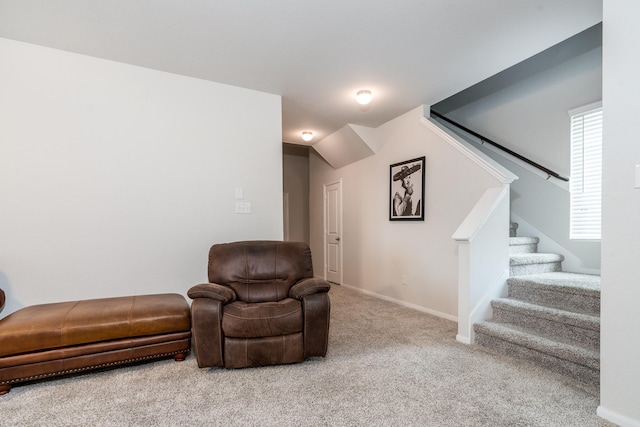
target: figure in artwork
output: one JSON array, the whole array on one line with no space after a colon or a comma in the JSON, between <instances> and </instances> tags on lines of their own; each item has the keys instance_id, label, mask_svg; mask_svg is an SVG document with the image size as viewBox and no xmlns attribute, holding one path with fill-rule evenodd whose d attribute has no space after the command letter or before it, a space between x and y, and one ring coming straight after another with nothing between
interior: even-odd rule
<instances>
[{"instance_id":1,"label":"figure in artwork","mask_svg":"<svg viewBox=\"0 0 640 427\"><path fill-rule=\"evenodd\" d=\"M412 166L402 166L402 169L393 176L393 181L401 181L402 188L405 190L403 195L396 191L393 198L393 216L419 216L421 212L421 204L419 199L414 211L412 197L414 191L412 182L411 181L411 175L420 170L421 166L419 163Z\"/></svg>"}]
</instances>

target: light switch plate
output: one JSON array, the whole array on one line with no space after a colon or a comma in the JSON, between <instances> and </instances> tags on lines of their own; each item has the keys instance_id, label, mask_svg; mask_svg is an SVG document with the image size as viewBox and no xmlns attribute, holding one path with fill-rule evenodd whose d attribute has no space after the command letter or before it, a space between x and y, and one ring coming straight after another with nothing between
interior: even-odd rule
<instances>
[{"instance_id":1,"label":"light switch plate","mask_svg":"<svg viewBox=\"0 0 640 427\"><path fill-rule=\"evenodd\" d=\"M243 188L241 187L237 187L239 188L235 188L235 197L237 200L241 200L244 198L243 195Z\"/></svg>"},{"instance_id":2,"label":"light switch plate","mask_svg":"<svg viewBox=\"0 0 640 427\"><path fill-rule=\"evenodd\" d=\"M636 189L640 189L640 164L636 164L638 165L635 165L635 187Z\"/></svg>"},{"instance_id":3,"label":"light switch plate","mask_svg":"<svg viewBox=\"0 0 640 427\"><path fill-rule=\"evenodd\" d=\"M249 202L236 202L235 209L235 213L240 214L250 214L251 212L251 203Z\"/></svg>"}]
</instances>

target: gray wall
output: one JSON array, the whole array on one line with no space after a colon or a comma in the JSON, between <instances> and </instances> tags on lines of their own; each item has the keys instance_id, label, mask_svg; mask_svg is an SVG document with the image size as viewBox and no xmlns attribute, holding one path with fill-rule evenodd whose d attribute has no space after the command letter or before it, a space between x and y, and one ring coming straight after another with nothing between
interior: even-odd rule
<instances>
[{"instance_id":1,"label":"gray wall","mask_svg":"<svg viewBox=\"0 0 640 427\"><path fill-rule=\"evenodd\" d=\"M512 150L565 176L570 176L570 121L569 110L602 99L602 47L596 47L578 55L491 93L446 114L450 118ZM567 258L567 270L596 273L600 271L600 242L570 241L569 236L569 192L552 184L488 150L483 150L521 177L511 185L511 211L537 229L542 240L541 251L548 247L560 247ZM551 240L547 245L546 238Z\"/></svg>"},{"instance_id":2,"label":"gray wall","mask_svg":"<svg viewBox=\"0 0 640 427\"><path fill-rule=\"evenodd\" d=\"M289 240L309 243L309 147L307 146L288 144L283 144L283 192L288 194L289 206Z\"/></svg>"}]
</instances>

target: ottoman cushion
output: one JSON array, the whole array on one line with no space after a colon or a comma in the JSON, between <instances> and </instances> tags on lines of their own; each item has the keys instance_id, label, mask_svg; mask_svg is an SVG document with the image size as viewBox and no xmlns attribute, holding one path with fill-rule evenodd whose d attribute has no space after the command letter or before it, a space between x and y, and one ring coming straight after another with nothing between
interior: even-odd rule
<instances>
[{"instance_id":1,"label":"ottoman cushion","mask_svg":"<svg viewBox=\"0 0 640 427\"><path fill-rule=\"evenodd\" d=\"M13 384L60 375L78 373L93 369L108 368L124 364L171 356L177 361L184 360L191 348L191 331L190 308L183 296L176 294L131 296L37 305L21 309L0 320L0 395L7 394Z\"/></svg>"},{"instance_id":2,"label":"ottoman cushion","mask_svg":"<svg viewBox=\"0 0 640 427\"><path fill-rule=\"evenodd\" d=\"M190 330L190 309L184 297L177 294L161 294L98 299L29 306L9 315L0 321L0 357L49 350L126 338L149 336Z\"/></svg>"}]
</instances>

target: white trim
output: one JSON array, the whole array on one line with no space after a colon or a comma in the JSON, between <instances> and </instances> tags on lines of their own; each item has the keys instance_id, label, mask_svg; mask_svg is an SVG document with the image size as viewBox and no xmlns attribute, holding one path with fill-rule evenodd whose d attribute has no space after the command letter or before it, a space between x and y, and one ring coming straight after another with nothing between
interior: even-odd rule
<instances>
[{"instance_id":1,"label":"white trim","mask_svg":"<svg viewBox=\"0 0 640 427\"><path fill-rule=\"evenodd\" d=\"M473 344L473 342L470 337L464 336L459 334L455 336L457 341L468 345Z\"/></svg>"},{"instance_id":2,"label":"white trim","mask_svg":"<svg viewBox=\"0 0 640 427\"><path fill-rule=\"evenodd\" d=\"M568 111L569 116L571 116L585 113L585 112L599 108L602 108L602 100L595 102L572 109Z\"/></svg>"},{"instance_id":3,"label":"white trim","mask_svg":"<svg viewBox=\"0 0 640 427\"><path fill-rule=\"evenodd\" d=\"M432 130L446 142L484 170L503 184L509 184L518 178L518 177L485 155L472 149L458 140L443 128L440 123L433 119L422 116L420 119L421 123Z\"/></svg>"},{"instance_id":4,"label":"white trim","mask_svg":"<svg viewBox=\"0 0 640 427\"><path fill-rule=\"evenodd\" d=\"M617 425L627 427L640 427L640 421L631 418L618 413L614 411L608 409L602 406L598 406L596 414L600 417Z\"/></svg>"},{"instance_id":5,"label":"white trim","mask_svg":"<svg viewBox=\"0 0 640 427\"><path fill-rule=\"evenodd\" d=\"M493 213L498 205L509 192L510 186L504 185L501 187L488 188L451 237L458 242L465 241L471 241Z\"/></svg>"},{"instance_id":6,"label":"white trim","mask_svg":"<svg viewBox=\"0 0 640 427\"><path fill-rule=\"evenodd\" d=\"M340 285L367 295L371 296L402 306L409 308L428 314L438 317L457 322L457 317L452 315L433 310L414 304L383 295L370 291L366 290L350 285L344 283Z\"/></svg>"}]
</instances>

